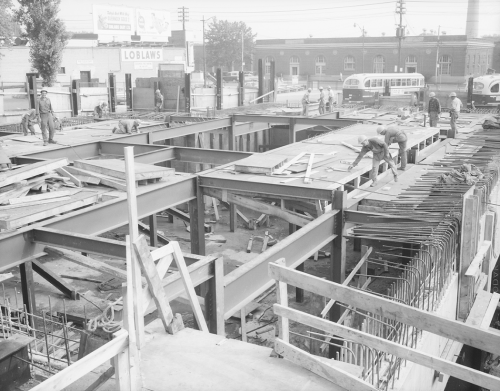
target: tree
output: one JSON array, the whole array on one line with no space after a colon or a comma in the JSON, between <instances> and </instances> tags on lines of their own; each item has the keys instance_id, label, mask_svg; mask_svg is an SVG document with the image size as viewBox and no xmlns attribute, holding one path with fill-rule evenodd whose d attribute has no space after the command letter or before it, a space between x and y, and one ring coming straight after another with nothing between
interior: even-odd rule
<instances>
[{"instance_id":1,"label":"tree","mask_svg":"<svg viewBox=\"0 0 500 391\"><path fill-rule=\"evenodd\" d=\"M13 21L12 8L12 4L11 0L0 0L0 46L9 46L12 44L14 27Z\"/></svg>"},{"instance_id":2,"label":"tree","mask_svg":"<svg viewBox=\"0 0 500 391\"><path fill-rule=\"evenodd\" d=\"M250 65L252 61L252 53L254 49L254 40L255 36L252 32L251 28L246 26L245 22L239 22L219 21L214 18L205 34L206 40L207 65L210 66L225 68L227 70L241 69L242 32L243 34L244 60L245 64Z\"/></svg>"},{"instance_id":3,"label":"tree","mask_svg":"<svg viewBox=\"0 0 500 391\"><path fill-rule=\"evenodd\" d=\"M20 6L16 14L16 18L26 32L22 35L30 42L30 60L32 65L38 72L47 86L52 86L56 80L62 57L62 53L69 37L66 31L63 21L57 17L59 9L60 0L18 0Z\"/></svg>"}]
</instances>

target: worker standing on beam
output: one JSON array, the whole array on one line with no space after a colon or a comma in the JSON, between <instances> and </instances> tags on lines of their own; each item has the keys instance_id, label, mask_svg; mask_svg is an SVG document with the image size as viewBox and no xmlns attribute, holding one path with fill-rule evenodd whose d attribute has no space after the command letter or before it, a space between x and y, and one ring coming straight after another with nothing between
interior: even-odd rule
<instances>
[{"instance_id":1,"label":"worker standing on beam","mask_svg":"<svg viewBox=\"0 0 500 391\"><path fill-rule=\"evenodd\" d=\"M403 171L406 169L407 161L407 152L406 154L407 141L408 139L406 133L395 125L390 125L389 127L381 126L377 127L377 133L386 137L384 140L388 147L394 142L397 142L399 146L399 153L401 161L401 165L399 169Z\"/></svg>"},{"instance_id":2,"label":"worker standing on beam","mask_svg":"<svg viewBox=\"0 0 500 391\"><path fill-rule=\"evenodd\" d=\"M333 110L334 100L334 96L333 91L330 86L327 87L328 91L328 100L329 112L332 112Z\"/></svg>"},{"instance_id":3,"label":"worker standing on beam","mask_svg":"<svg viewBox=\"0 0 500 391\"><path fill-rule=\"evenodd\" d=\"M44 146L48 145L49 143L56 144L54 140L54 134L55 132L53 118L53 110L50 99L47 96L47 90L42 88L41 93L41 97L38 102L39 113L40 117L40 122ZM47 126L48 128L48 135L47 132Z\"/></svg>"},{"instance_id":4,"label":"worker standing on beam","mask_svg":"<svg viewBox=\"0 0 500 391\"><path fill-rule=\"evenodd\" d=\"M307 116L307 106L310 102L310 98L311 88L308 88L302 99L302 104L303 108L302 113L303 116Z\"/></svg>"},{"instance_id":5,"label":"worker standing on beam","mask_svg":"<svg viewBox=\"0 0 500 391\"><path fill-rule=\"evenodd\" d=\"M463 105L461 101L457 96L456 92L452 92L449 96L451 98L450 111L450 122L451 130L450 135L447 136L450 138L455 138L457 133L456 122L459 116L460 110Z\"/></svg>"},{"instance_id":6,"label":"worker standing on beam","mask_svg":"<svg viewBox=\"0 0 500 391\"><path fill-rule=\"evenodd\" d=\"M164 101L164 98L159 89L158 88L155 92L155 112L159 112L162 110Z\"/></svg>"},{"instance_id":7,"label":"worker standing on beam","mask_svg":"<svg viewBox=\"0 0 500 391\"><path fill-rule=\"evenodd\" d=\"M370 186L372 187L376 186L378 178L378 169L381 161L383 160L387 162L393 173L394 181L398 182L398 176L396 168L386 143L375 137L368 139L365 135L360 135L357 142L363 146L357 158L348 168L349 171L356 166L366 153L371 152L373 153L372 166L370 177L373 181Z\"/></svg>"},{"instance_id":8,"label":"worker standing on beam","mask_svg":"<svg viewBox=\"0 0 500 391\"><path fill-rule=\"evenodd\" d=\"M429 95L428 109L429 117L429 121L430 127L437 127L438 122L440 114L441 114L441 105L439 100L435 97L435 92L430 92Z\"/></svg>"},{"instance_id":9,"label":"worker standing on beam","mask_svg":"<svg viewBox=\"0 0 500 391\"><path fill-rule=\"evenodd\" d=\"M318 108L320 116L321 114L325 114L325 95L323 91L323 87L319 87L320 93L319 102L319 106Z\"/></svg>"}]
</instances>

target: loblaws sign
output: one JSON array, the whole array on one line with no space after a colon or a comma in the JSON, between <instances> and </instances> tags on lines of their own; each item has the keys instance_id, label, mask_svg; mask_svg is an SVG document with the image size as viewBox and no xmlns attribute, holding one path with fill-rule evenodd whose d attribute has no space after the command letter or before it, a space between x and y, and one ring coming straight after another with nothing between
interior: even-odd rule
<instances>
[{"instance_id":1,"label":"loblaws sign","mask_svg":"<svg viewBox=\"0 0 500 391\"><path fill-rule=\"evenodd\" d=\"M141 61L163 61L163 53L162 49L137 49L128 48L124 49L121 49L121 60L124 61L140 62Z\"/></svg>"}]
</instances>

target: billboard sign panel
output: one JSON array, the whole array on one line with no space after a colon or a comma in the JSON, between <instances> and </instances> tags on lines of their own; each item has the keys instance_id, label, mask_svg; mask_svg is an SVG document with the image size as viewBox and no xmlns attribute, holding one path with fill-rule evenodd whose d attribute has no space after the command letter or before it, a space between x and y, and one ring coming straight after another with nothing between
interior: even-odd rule
<instances>
[{"instance_id":1,"label":"billboard sign panel","mask_svg":"<svg viewBox=\"0 0 500 391\"><path fill-rule=\"evenodd\" d=\"M167 41L171 34L171 30L170 13L165 11L148 9L135 9L136 33L141 36L141 40Z\"/></svg>"},{"instance_id":2,"label":"billboard sign panel","mask_svg":"<svg viewBox=\"0 0 500 391\"><path fill-rule=\"evenodd\" d=\"M144 62L159 61L163 61L163 52L162 48L121 48L121 60L124 62Z\"/></svg>"},{"instance_id":3,"label":"billboard sign panel","mask_svg":"<svg viewBox=\"0 0 500 391\"><path fill-rule=\"evenodd\" d=\"M132 8L122 7L118 7L103 5L93 5L93 11L94 33L98 34L117 35L115 34L126 35L133 35L135 31L134 16L134 11Z\"/></svg>"}]
</instances>

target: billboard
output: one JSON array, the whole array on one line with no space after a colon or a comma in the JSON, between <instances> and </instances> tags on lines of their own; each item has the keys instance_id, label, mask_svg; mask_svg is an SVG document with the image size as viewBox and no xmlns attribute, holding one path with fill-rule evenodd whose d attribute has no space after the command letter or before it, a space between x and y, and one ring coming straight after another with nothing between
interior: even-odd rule
<instances>
[{"instance_id":1,"label":"billboard","mask_svg":"<svg viewBox=\"0 0 500 391\"><path fill-rule=\"evenodd\" d=\"M135 12L136 20L136 28L137 34L141 36L141 40L167 41L171 34L171 30L170 13L165 11L146 9L136 9Z\"/></svg>"},{"instance_id":2,"label":"billboard","mask_svg":"<svg viewBox=\"0 0 500 391\"><path fill-rule=\"evenodd\" d=\"M122 7L118 7L103 5L93 5L93 14L94 32L95 34L116 35L133 35L135 31L134 15L134 11L132 8Z\"/></svg>"}]
</instances>

